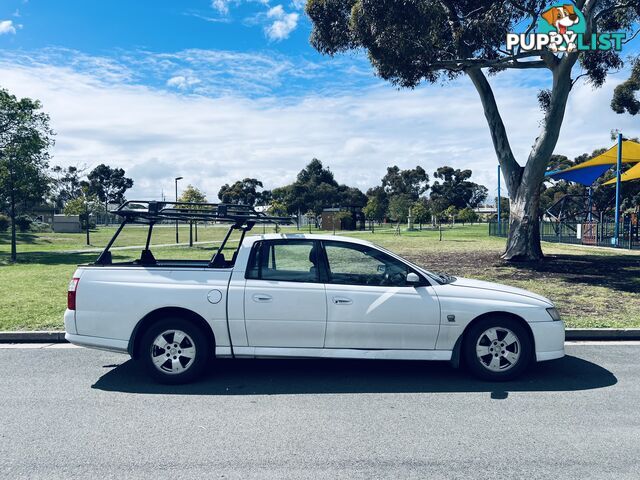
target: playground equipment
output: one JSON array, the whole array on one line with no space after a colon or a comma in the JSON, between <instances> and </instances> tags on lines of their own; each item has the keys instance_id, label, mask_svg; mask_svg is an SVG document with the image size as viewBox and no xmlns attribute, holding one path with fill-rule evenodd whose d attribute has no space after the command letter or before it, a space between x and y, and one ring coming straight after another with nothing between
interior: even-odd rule
<instances>
[{"instance_id":1,"label":"playground equipment","mask_svg":"<svg viewBox=\"0 0 640 480\"><path fill-rule=\"evenodd\" d=\"M634 238L638 241L638 224L637 215L632 215L627 218L621 218L620 206L621 192L621 183L640 178L640 143L625 139L619 133L617 144L599 156L580 164L567 169L548 172L545 176L556 180L564 180L581 184L587 187L586 195L566 195L547 210L547 214L555 223L555 229L557 234L570 225L575 225L574 229L577 237L583 239L582 243L601 244L603 239L610 239L610 244L614 246L620 246L621 239L627 239L630 249ZM597 179L615 165L616 167L616 177L602 184L603 186L616 184L615 193L612 200L606 204L615 203L613 231L607 226L605 229L601 211L600 218L594 218L593 203L593 185ZM637 164L626 172L622 174L622 164Z\"/></svg>"}]
</instances>

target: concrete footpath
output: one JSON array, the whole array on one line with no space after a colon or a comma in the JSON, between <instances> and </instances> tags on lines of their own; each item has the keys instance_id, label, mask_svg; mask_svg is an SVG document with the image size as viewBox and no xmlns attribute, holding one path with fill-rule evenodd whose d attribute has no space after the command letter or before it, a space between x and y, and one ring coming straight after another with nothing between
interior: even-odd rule
<instances>
[{"instance_id":1,"label":"concrete footpath","mask_svg":"<svg viewBox=\"0 0 640 480\"><path fill-rule=\"evenodd\" d=\"M640 328L621 329L609 328L587 329L572 329L570 328L566 330L566 340L571 341L615 341L640 340ZM0 331L0 343L66 343L64 331Z\"/></svg>"}]
</instances>

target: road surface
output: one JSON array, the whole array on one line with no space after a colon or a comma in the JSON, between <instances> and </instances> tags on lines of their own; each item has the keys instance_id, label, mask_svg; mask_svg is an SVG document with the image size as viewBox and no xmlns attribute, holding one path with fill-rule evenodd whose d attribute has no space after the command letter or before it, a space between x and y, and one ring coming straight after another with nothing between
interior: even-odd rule
<instances>
[{"instance_id":1,"label":"road surface","mask_svg":"<svg viewBox=\"0 0 640 480\"><path fill-rule=\"evenodd\" d=\"M640 342L569 344L566 358L540 365L518 382L500 384L479 382L443 363L317 360L220 360L202 383L172 387L151 384L126 356L72 347L67 345L0 347L0 470L2 478L276 478L405 478L428 479L453 478L635 478L640 478Z\"/></svg>"}]
</instances>

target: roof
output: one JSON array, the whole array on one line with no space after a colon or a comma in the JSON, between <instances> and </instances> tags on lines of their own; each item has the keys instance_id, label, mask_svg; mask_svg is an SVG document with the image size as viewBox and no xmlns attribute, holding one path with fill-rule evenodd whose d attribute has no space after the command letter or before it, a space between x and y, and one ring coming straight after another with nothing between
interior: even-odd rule
<instances>
[{"instance_id":1,"label":"roof","mask_svg":"<svg viewBox=\"0 0 640 480\"><path fill-rule=\"evenodd\" d=\"M338 241L347 243L351 243L370 246L374 246L371 242L362 239L339 235L341 236L337 236L326 234L306 234L302 233L290 234L277 234L250 235L246 237L244 241L249 244L262 240L311 240L334 241Z\"/></svg>"}]
</instances>

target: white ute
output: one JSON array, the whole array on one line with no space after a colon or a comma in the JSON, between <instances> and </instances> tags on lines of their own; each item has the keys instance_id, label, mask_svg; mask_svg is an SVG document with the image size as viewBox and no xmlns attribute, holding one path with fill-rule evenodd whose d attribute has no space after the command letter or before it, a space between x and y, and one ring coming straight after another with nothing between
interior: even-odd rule
<instances>
[{"instance_id":1,"label":"white ute","mask_svg":"<svg viewBox=\"0 0 640 480\"><path fill-rule=\"evenodd\" d=\"M68 305L64 318L67 340L75 345L127 353L140 362L154 379L166 383L183 383L199 377L213 357L308 357L451 361L456 367L461 361L476 375L487 380L513 380L532 363L564 357L564 325L551 300L525 290L492 283L434 274L368 241L340 236L293 234L244 235L255 223L279 221L246 208L246 212L231 206L210 204L211 216L173 203L129 202L115 211L125 218L116 236L125 224L144 223L150 226L147 244L138 261L113 264L108 246L95 263L78 267L69 286ZM240 244L228 261L222 253L228 236L210 261L184 260L155 260L148 247L154 223L187 217L200 220L212 218L234 222L230 230L242 231Z\"/></svg>"}]
</instances>

